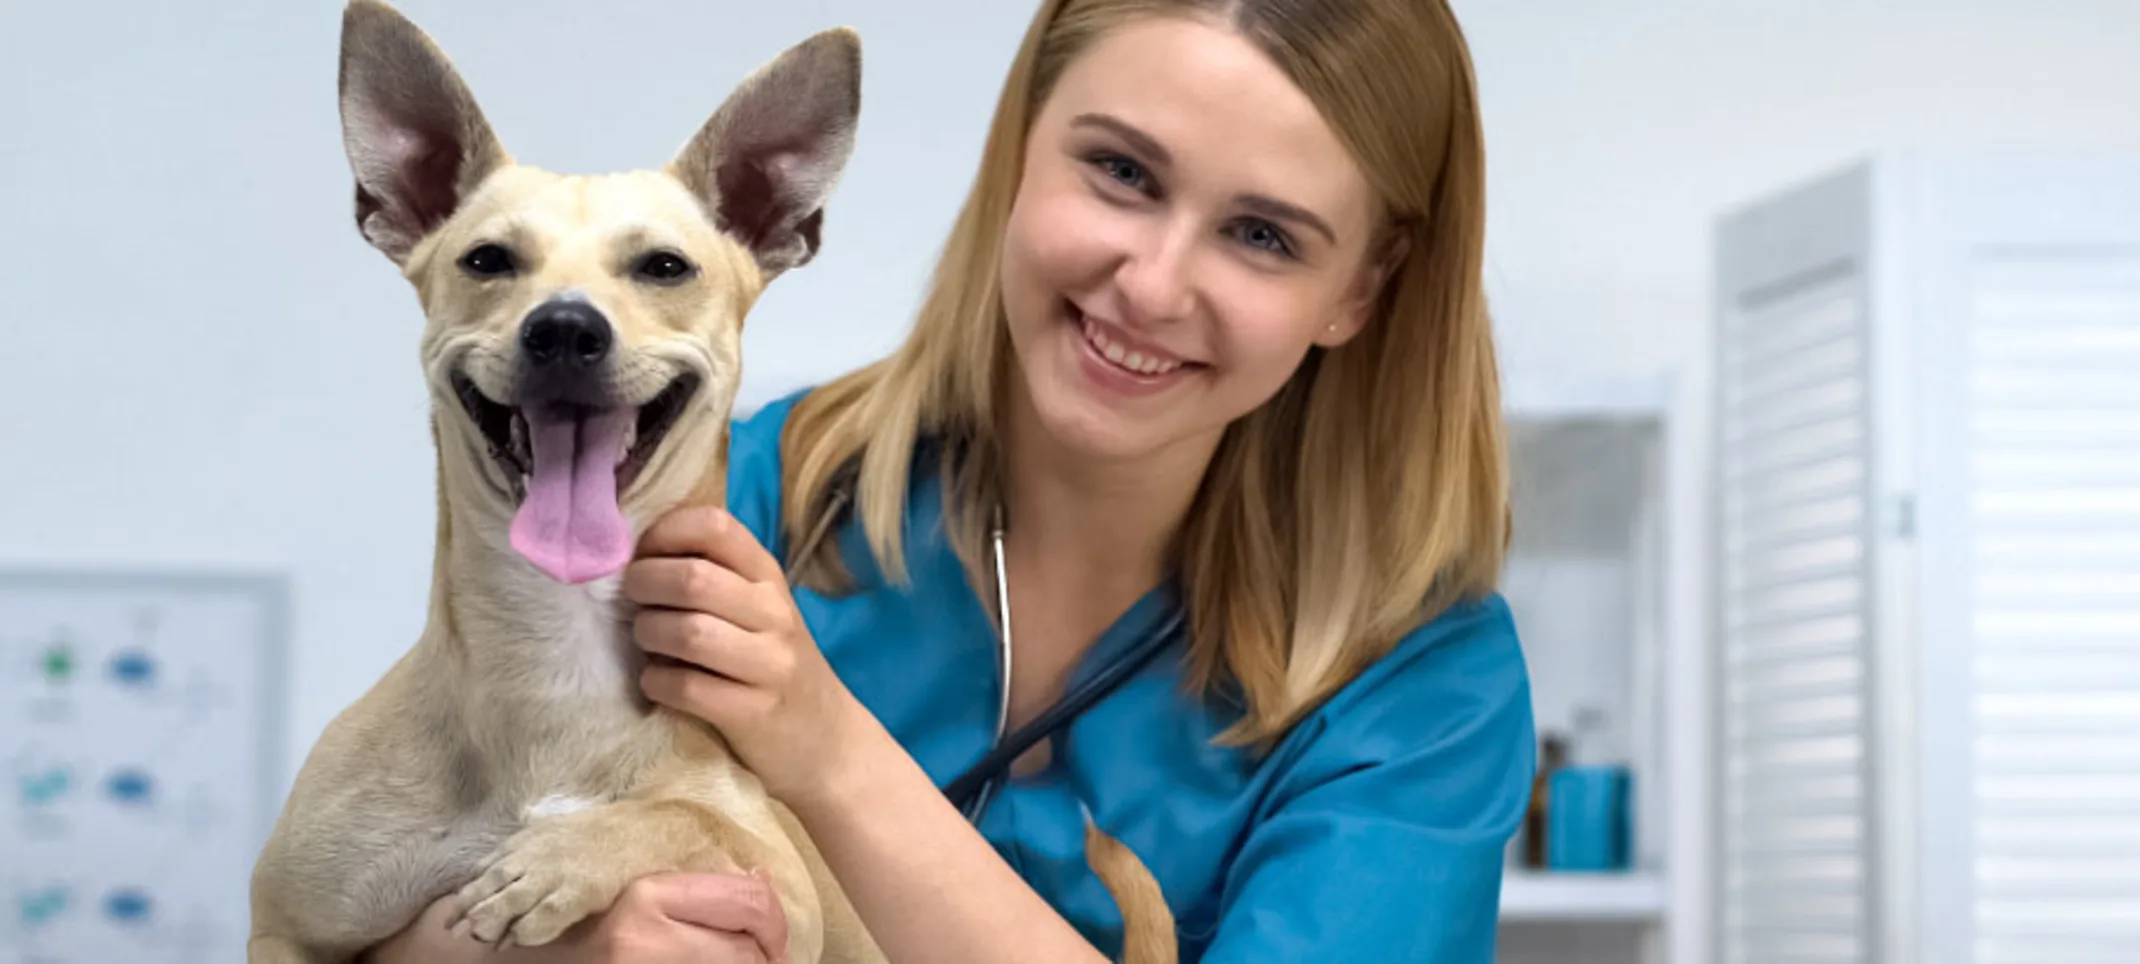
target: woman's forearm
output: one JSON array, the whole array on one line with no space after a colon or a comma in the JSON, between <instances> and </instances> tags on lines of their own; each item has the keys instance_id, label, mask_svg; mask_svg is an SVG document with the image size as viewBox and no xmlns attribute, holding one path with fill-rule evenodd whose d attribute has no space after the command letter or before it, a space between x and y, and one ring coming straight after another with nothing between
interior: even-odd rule
<instances>
[{"instance_id":1,"label":"woman's forearm","mask_svg":"<svg viewBox=\"0 0 2140 964\"><path fill-rule=\"evenodd\" d=\"M874 719L866 721L842 763L830 767L823 786L806 798L786 801L805 826L875 940L892 961L998 964L1003 961L1103 964L1107 959L1036 893L965 820L921 769Z\"/></svg>"}]
</instances>

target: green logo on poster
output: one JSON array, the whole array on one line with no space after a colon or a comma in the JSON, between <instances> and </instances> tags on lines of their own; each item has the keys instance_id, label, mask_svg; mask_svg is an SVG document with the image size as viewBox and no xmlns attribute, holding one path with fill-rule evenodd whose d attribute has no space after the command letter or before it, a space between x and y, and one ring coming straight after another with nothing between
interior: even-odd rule
<instances>
[{"instance_id":1,"label":"green logo on poster","mask_svg":"<svg viewBox=\"0 0 2140 964\"><path fill-rule=\"evenodd\" d=\"M76 663L75 651L71 641L62 634L44 652L40 661L42 673L49 681L56 684L67 682L72 676Z\"/></svg>"}]
</instances>

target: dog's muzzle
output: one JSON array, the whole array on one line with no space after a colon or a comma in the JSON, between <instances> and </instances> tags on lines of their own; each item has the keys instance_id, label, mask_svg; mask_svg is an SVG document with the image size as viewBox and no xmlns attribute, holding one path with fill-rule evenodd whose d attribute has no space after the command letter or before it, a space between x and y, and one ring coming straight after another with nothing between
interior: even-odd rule
<instances>
[{"instance_id":1,"label":"dog's muzzle","mask_svg":"<svg viewBox=\"0 0 2140 964\"><path fill-rule=\"evenodd\" d=\"M584 443L603 445L614 462L617 492L628 488L681 414L701 383L699 374L686 370L674 376L654 396L634 398L625 385L624 372L645 372L621 351L614 327L598 307L583 300L563 296L546 301L527 313L517 333L510 385L502 400L486 394L464 371L454 374L454 391L503 473L513 501L520 503L543 467L535 437L549 427L553 439L575 447Z\"/></svg>"},{"instance_id":2,"label":"dog's muzzle","mask_svg":"<svg viewBox=\"0 0 2140 964\"><path fill-rule=\"evenodd\" d=\"M530 312L521 325L515 394L520 406L561 404L594 408L612 407L617 403L614 385L614 331L608 319L593 305L579 300L551 299Z\"/></svg>"},{"instance_id":3,"label":"dog's muzzle","mask_svg":"<svg viewBox=\"0 0 2140 964\"><path fill-rule=\"evenodd\" d=\"M536 567L561 582L578 583L613 574L621 568L632 550L630 525L623 512L623 497L685 408L701 379L690 370L674 376L650 398L629 398L624 373L643 376L632 380L644 386L643 360L624 357L610 322L595 306L580 300L559 297L539 305L524 318L518 333L509 403L492 400L464 373L455 374L456 391L504 477L506 493L515 504L510 543Z\"/></svg>"}]
</instances>

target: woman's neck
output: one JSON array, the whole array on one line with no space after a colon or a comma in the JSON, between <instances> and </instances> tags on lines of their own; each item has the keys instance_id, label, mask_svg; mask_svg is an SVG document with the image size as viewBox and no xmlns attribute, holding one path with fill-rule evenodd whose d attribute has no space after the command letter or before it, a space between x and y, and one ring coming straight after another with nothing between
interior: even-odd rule
<instances>
[{"instance_id":1,"label":"woman's neck","mask_svg":"<svg viewBox=\"0 0 2140 964\"><path fill-rule=\"evenodd\" d=\"M1099 461L1068 451L1049 439L1030 406L1014 401L1004 447L1007 488L1007 549L1014 557L1012 570L1052 584L1092 588L1133 586L1139 594L1155 585L1165 569L1165 553L1187 513L1217 445L1218 438L1190 440L1137 459Z\"/></svg>"}]
</instances>

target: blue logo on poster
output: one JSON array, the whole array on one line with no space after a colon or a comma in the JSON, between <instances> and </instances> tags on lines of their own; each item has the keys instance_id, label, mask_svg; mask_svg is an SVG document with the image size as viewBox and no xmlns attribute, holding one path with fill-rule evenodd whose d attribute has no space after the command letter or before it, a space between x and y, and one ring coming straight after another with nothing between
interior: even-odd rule
<instances>
[{"instance_id":1,"label":"blue logo on poster","mask_svg":"<svg viewBox=\"0 0 2140 964\"><path fill-rule=\"evenodd\" d=\"M152 801L154 784L153 780L147 773L137 769L129 769L116 772L107 778L106 789L109 796L116 802L123 804L146 804Z\"/></svg>"},{"instance_id":2,"label":"blue logo on poster","mask_svg":"<svg viewBox=\"0 0 2140 964\"><path fill-rule=\"evenodd\" d=\"M53 920L66 910L69 900L67 891L61 887L50 887L22 894L18 897L18 911L21 922L26 926L37 926Z\"/></svg>"},{"instance_id":3,"label":"blue logo on poster","mask_svg":"<svg viewBox=\"0 0 2140 964\"><path fill-rule=\"evenodd\" d=\"M146 687L154 684L157 668L154 659L147 654L137 651L122 651L113 657L109 665L109 671L115 681L123 685Z\"/></svg>"},{"instance_id":4,"label":"blue logo on poster","mask_svg":"<svg viewBox=\"0 0 2140 964\"><path fill-rule=\"evenodd\" d=\"M19 779L24 802L31 805L40 805L49 803L64 795L71 786L71 775L65 766L51 767L40 773L26 774Z\"/></svg>"},{"instance_id":5,"label":"blue logo on poster","mask_svg":"<svg viewBox=\"0 0 2140 964\"><path fill-rule=\"evenodd\" d=\"M145 920L150 916L152 901L146 893L133 889L119 889L107 895L104 903L105 913L116 922L126 924L137 923Z\"/></svg>"}]
</instances>

